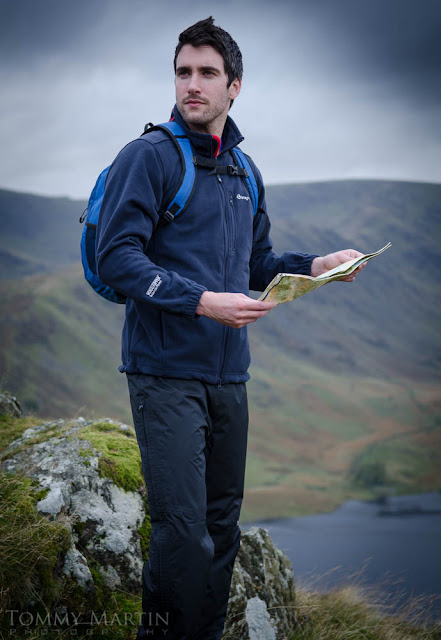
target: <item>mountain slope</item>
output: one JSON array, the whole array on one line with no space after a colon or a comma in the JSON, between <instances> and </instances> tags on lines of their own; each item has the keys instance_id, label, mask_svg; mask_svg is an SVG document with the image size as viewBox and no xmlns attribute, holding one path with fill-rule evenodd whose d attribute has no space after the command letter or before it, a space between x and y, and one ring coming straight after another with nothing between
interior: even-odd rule
<instances>
[{"instance_id":1,"label":"mountain slope","mask_svg":"<svg viewBox=\"0 0 441 640\"><path fill-rule=\"evenodd\" d=\"M288 250L308 251L322 254L342 248L353 247L368 252L378 249L390 240L394 244L390 250L369 265L354 284L333 283L293 303L281 306L250 330L254 346L264 339L276 346L281 343L296 357L332 370L393 377L397 375L428 380L439 379L441 358L439 290L438 271L441 266L439 243L441 227L441 185L399 182L353 180L319 183L272 186L267 189L268 208L272 222L272 239L278 253ZM0 219L1 225L0 256L3 278L16 278L33 273L48 272L57 267L78 264L81 228L77 220L86 203L58 198L50 198L0 191Z\"/></svg>"},{"instance_id":2,"label":"mountain slope","mask_svg":"<svg viewBox=\"0 0 441 640\"><path fill-rule=\"evenodd\" d=\"M50 417L75 415L80 411L91 417L97 411L101 414L108 413L128 420L127 399L124 395L126 386L125 377L118 372L120 345L120 333L124 311L120 306L101 300L83 280L81 267L77 266L54 274L40 274L17 280L0 283L0 294L4 303L0 311L2 342L0 354L0 368L3 386L19 396L25 408Z\"/></svg>"},{"instance_id":3,"label":"mountain slope","mask_svg":"<svg viewBox=\"0 0 441 640\"><path fill-rule=\"evenodd\" d=\"M87 203L66 198L54 198L14 192L0 189L0 220L1 226L0 247L1 251L17 252L30 261L37 261L40 266L33 271L28 268L27 273L42 271L43 267L47 271L61 265L74 264L78 262L81 227L78 221ZM2 268L2 277L17 277L17 272L12 268L5 272ZM0 263L6 267L4 260Z\"/></svg>"},{"instance_id":4,"label":"mountain slope","mask_svg":"<svg viewBox=\"0 0 441 640\"><path fill-rule=\"evenodd\" d=\"M275 342L288 341L299 356L331 370L361 372L372 375L417 377L423 379L439 379L441 356L440 328L441 309L437 303L440 291L437 274L441 265L439 246L441 226L441 185L372 181L345 181L304 185L287 185L268 189L268 208L273 220L272 239L279 252L291 249L322 254L344 248L353 247L366 252L377 250L390 240L393 248L369 264L354 284L333 283L271 314L263 320Z\"/></svg>"}]
</instances>

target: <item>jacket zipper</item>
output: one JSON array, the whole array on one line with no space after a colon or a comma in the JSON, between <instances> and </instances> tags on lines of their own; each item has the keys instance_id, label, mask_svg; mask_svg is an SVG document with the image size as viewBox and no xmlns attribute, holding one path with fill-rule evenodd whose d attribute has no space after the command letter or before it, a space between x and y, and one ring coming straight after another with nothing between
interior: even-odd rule
<instances>
[{"instance_id":1,"label":"jacket zipper","mask_svg":"<svg viewBox=\"0 0 441 640\"><path fill-rule=\"evenodd\" d=\"M224 283L224 290L226 290L227 276L227 264L229 257L230 247L234 252L235 248L235 237L234 230L235 232L234 219L234 206L232 192L228 192L229 208L229 216L231 216L231 220L228 220L228 215L226 215L226 228L227 248L225 264ZM222 389L222 375L225 364L229 337L231 329L230 327L225 327L225 338L223 342L223 356L220 371L220 375L218 383L218 389ZM231 242L228 244L229 233L228 224L231 231Z\"/></svg>"},{"instance_id":2,"label":"jacket zipper","mask_svg":"<svg viewBox=\"0 0 441 640\"><path fill-rule=\"evenodd\" d=\"M234 210L233 194L230 192L228 192L229 202L230 225L231 237L231 250L234 252L236 249L236 223L235 219Z\"/></svg>"},{"instance_id":3,"label":"jacket zipper","mask_svg":"<svg viewBox=\"0 0 441 640\"><path fill-rule=\"evenodd\" d=\"M226 291L227 285L227 267L229 255L229 235L227 205L226 206L227 198L227 194L219 174L218 176L219 186L223 191L225 207L224 208L224 245L225 249L224 272L224 291ZM223 380L222 379L223 370L225 365L229 331L230 327L224 326L223 329L223 333L221 349L218 383L218 390L222 389ZM230 203L233 198L230 197Z\"/></svg>"}]
</instances>

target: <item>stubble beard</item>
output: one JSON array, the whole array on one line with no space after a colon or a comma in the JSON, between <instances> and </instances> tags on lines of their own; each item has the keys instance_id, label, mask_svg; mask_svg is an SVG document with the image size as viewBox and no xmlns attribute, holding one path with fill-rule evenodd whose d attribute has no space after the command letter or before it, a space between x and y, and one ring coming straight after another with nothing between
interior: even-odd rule
<instances>
[{"instance_id":1,"label":"stubble beard","mask_svg":"<svg viewBox=\"0 0 441 640\"><path fill-rule=\"evenodd\" d=\"M191 108L187 108L187 104L183 103L180 110L187 124L196 128L201 131L210 133L210 130L215 128L217 122L224 119L224 115L226 110L228 111L230 101L228 98L223 105L213 105L208 102L204 102L202 110L195 110Z\"/></svg>"}]
</instances>

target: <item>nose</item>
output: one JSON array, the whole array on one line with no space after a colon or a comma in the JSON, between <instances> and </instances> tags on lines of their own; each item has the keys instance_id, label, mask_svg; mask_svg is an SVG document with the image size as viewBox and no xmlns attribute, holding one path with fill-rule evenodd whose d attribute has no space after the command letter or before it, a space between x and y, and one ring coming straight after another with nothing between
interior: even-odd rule
<instances>
[{"instance_id":1,"label":"nose","mask_svg":"<svg viewBox=\"0 0 441 640\"><path fill-rule=\"evenodd\" d=\"M200 92L199 79L199 75L195 73L193 73L188 84L187 89L188 93L193 94L198 93Z\"/></svg>"}]
</instances>

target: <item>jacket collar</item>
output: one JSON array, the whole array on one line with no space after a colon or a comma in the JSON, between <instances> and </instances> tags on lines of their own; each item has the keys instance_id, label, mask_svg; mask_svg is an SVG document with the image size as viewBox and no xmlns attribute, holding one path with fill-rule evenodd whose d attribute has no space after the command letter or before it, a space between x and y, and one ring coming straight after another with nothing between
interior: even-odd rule
<instances>
[{"instance_id":1,"label":"jacket collar","mask_svg":"<svg viewBox=\"0 0 441 640\"><path fill-rule=\"evenodd\" d=\"M194 150L196 154L210 157L214 157L218 147L218 139L210 134L196 132L189 129L185 121L178 110L176 104L173 109L171 119L174 119L183 129L191 141ZM221 155L225 152L230 150L242 142L244 138L236 125L230 116L228 115L222 135L222 146L219 155Z\"/></svg>"}]
</instances>

